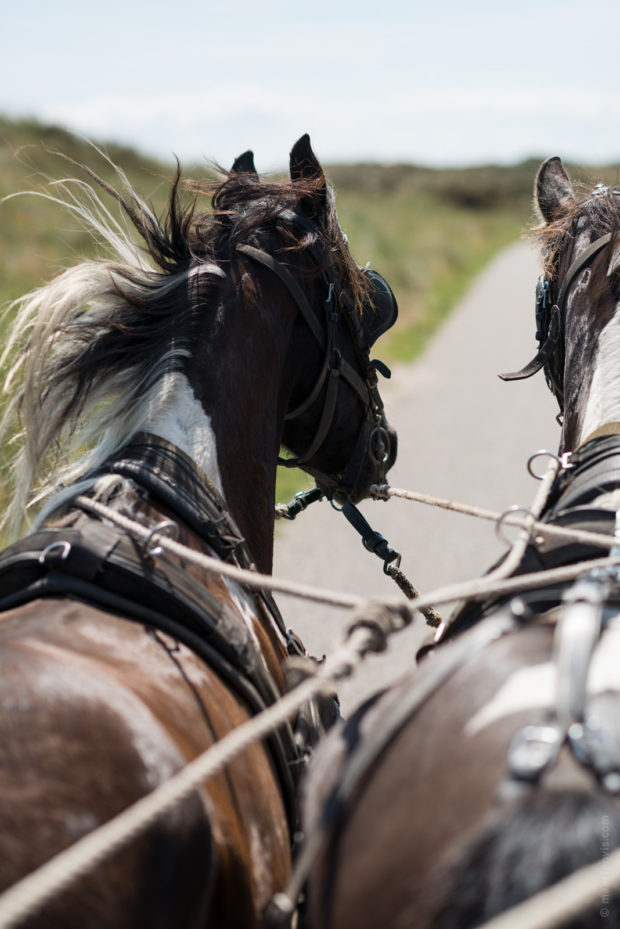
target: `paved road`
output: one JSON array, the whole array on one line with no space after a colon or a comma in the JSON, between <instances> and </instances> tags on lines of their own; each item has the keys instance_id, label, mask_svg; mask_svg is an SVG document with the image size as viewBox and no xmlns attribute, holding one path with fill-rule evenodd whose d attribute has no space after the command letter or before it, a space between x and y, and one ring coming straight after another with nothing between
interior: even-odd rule
<instances>
[{"instance_id":1,"label":"paved road","mask_svg":"<svg viewBox=\"0 0 620 929\"><path fill-rule=\"evenodd\" d=\"M539 259L528 245L520 243L505 251L489 266L416 364L396 367L391 381L382 388L388 416L400 435L398 461L390 473L390 484L502 511L514 503L529 504L538 486L526 472L528 455L544 447L556 451L559 439L555 401L546 387L542 373L527 382L503 383L496 373L519 368L534 355L534 292ZM392 498L389 502L365 501L360 507L371 523L403 555L402 568L422 593L444 584L480 575L502 551L491 523ZM321 502L278 531L274 569L276 575L369 596L398 595L396 585L382 574L381 562L363 549L358 536L328 503ZM417 643L428 633L421 619L418 625L393 637L388 652L367 661L355 680L343 684L340 694L345 716L375 689L385 686L413 665ZM348 613L279 595L279 603L288 624L300 634L309 651L317 656L331 650L338 641Z\"/></svg>"}]
</instances>

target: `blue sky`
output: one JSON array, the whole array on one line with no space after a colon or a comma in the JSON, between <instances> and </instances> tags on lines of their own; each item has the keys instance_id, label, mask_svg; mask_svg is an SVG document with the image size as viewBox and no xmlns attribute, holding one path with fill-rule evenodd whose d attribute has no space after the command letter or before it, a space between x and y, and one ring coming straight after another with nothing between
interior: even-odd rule
<instances>
[{"instance_id":1,"label":"blue sky","mask_svg":"<svg viewBox=\"0 0 620 929\"><path fill-rule=\"evenodd\" d=\"M293 141L308 130L317 154L324 162L402 161L437 165L507 163L527 157L554 155L590 163L620 161L620 3L616 0L522 0L518 2L386 0L379 2L267 0L176 0L109 0L105 3L38 0L9 4L3 12L3 44L0 60L0 113L57 122L95 139L121 141L167 159L176 153L184 162L212 158L226 164L245 148L254 148L258 170L283 166Z\"/></svg>"}]
</instances>

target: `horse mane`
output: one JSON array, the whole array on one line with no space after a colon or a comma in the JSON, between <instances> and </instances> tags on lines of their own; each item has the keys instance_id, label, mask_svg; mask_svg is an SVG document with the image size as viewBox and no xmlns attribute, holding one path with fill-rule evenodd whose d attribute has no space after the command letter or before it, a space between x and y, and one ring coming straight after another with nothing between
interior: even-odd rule
<instances>
[{"instance_id":1,"label":"horse mane","mask_svg":"<svg viewBox=\"0 0 620 929\"><path fill-rule=\"evenodd\" d=\"M532 229L532 236L541 249L544 274L551 278L557 270L560 253L566 246L567 242L574 239L584 225L591 229L595 237L601 236L609 232L616 238L620 229L620 195L612 189L600 190L593 197L591 188L582 184L574 186L578 195L572 205L566 207L561 216L552 222L538 225Z\"/></svg>"},{"instance_id":2,"label":"horse mane","mask_svg":"<svg viewBox=\"0 0 620 929\"><path fill-rule=\"evenodd\" d=\"M327 212L320 227L296 222L321 184L313 180L283 184L259 181L258 176L221 171L214 183L187 181L184 186L192 196L187 204L181 202L181 170L178 164L163 218L136 192L122 170L106 158L117 174L120 189L115 188L86 166L60 155L90 180L74 177L53 182L53 191L30 191L68 209L102 246L103 256L78 262L41 287L10 304L5 311L6 341L0 364L7 372L4 383L5 409L0 425L0 441L11 451L14 494L1 524L19 530L28 506L37 503L59 488L94 470L119 449L171 398L190 351L187 335L195 313L190 294L200 294L200 302L216 306L236 243L269 235L281 249L280 258L312 245L313 256L340 263L339 273L359 307L366 292L366 280L349 255L337 221L332 194L327 197ZM100 193L108 194L121 210L111 212ZM198 209L205 196L211 197L211 211ZM200 288L188 286L193 275L200 275Z\"/></svg>"},{"instance_id":3,"label":"horse mane","mask_svg":"<svg viewBox=\"0 0 620 929\"><path fill-rule=\"evenodd\" d=\"M540 790L515 802L510 807L500 806L490 814L475 837L471 837L453 851L431 891L438 907L433 919L433 929L474 929L588 864L600 861L602 855L610 855L620 844L620 815L613 799L601 792L592 793L580 790ZM600 899L572 919L562 922L562 929L596 929L601 926ZM607 889L604 904L608 910L608 926L617 926L620 915L620 897Z\"/></svg>"}]
</instances>

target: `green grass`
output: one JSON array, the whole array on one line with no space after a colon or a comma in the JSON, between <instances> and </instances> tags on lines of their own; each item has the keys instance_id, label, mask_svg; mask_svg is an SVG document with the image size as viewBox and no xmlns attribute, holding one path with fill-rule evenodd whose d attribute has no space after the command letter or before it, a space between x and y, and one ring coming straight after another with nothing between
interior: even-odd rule
<instances>
[{"instance_id":1,"label":"green grass","mask_svg":"<svg viewBox=\"0 0 620 929\"><path fill-rule=\"evenodd\" d=\"M436 170L409 165L335 165L325 168L336 192L340 221L349 238L351 251L360 265L371 265L389 280L399 302L399 319L396 327L381 340L377 353L387 360L410 361L420 354L429 340L490 258L524 232L531 220L531 192L539 160L508 167L488 166L465 169ZM49 279L59 269L95 252L89 235L55 205L39 197L20 197L0 202L0 305L5 304ZM114 172L92 147L59 127L0 118L0 199L22 190L41 189L45 178L57 178L77 173L49 150L58 150L96 169L106 180L115 181ZM137 190L162 208L174 169L127 148L105 144L110 158L122 167ZM281 469L277 499L287 500L310 482L298 471ZM588 171L590 181L618 182L617 165ZM188 166L185 173L194 177L207 175L205 166ZM574 169L574 176L584 177L584 170Z\"/></svg>"}]
</instances>

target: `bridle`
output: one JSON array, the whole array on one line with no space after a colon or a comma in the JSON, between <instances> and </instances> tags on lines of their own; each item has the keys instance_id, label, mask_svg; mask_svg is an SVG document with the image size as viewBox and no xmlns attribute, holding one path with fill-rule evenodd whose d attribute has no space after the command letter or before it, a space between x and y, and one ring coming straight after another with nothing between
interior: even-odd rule
<instances>
[{"instance_id":1,"label":"bridle","mask_svg":"<svg viewBox=\"0 0 620 929\"><path fill-rule=\"evenodd\" d=\"M572 262L563 278L556 302L552 303L551 295L553 283L551 278L539 278L536 290L536 320L537 328L536 337L539 343L538 352L532 360L519 371L498 375L502 380L509 381L529 378L544 368L548 385L556 397L562 413L564 409L564 367L565 353L564 346L566 301L570 289L576 278L585 268L611 241L612 233L607 233L597 239Z\"/></svg>"},{"instance_id":2,"label":"bridle","mask_svg":"<svg viewBox=\"0 0 620 929\"><path fill-rule=\"evenodd\" d=\"M389 286L376 271L362 271L371 281L375 296L385 304L389 304L385 319L368 334L348 295L340 288L332 266L323 272L327 293L324 303L325 317L323 321L319 319L299 283L283 264L264 250L251 245L237 245L236 251L273 272L287 288L323 354L323 362L314 386L304 401L286 413L285 420L290 421L301 416L311 408L325 387L323 407L314 436L305 452L294 458L278 458L278 463L288 468L299 467L311 474L324 494L340 503L350 500L356 489L365 462L369 457L377 470L378 483L385 479L385 466L390 454L390 437L383 424L383 405L378 389L377 371L389 378L390 371L382 362L368 358L371 345L397 318L397 305ZM357 395L365 412L352 453L346 466L338 475L325 474L312 463L328 436L335 415L339 386L343 379ZM344 309L344 316L351 336L362 375L344 358L336 343L336 332L340 306Z\"/></svg>"}]
</instances>

